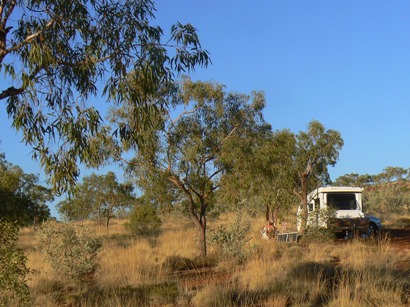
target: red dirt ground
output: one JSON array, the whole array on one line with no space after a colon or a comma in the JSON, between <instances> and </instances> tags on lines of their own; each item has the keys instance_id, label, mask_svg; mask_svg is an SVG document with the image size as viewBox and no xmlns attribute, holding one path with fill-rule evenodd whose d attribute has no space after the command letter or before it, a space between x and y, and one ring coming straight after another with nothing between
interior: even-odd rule
<instances>
[{"instance_id":1,"label":"red dirt ground","mask_svg":"<svg viewBox=\"0 0 410 307\"><path fill-rule=\"evenodd\" d=\"M384 232L385 233L390 237L392 246L397 247L401 249L410 249L410 228L406 228L408 229L385 229Z\"/></svg>"}]
</instances>

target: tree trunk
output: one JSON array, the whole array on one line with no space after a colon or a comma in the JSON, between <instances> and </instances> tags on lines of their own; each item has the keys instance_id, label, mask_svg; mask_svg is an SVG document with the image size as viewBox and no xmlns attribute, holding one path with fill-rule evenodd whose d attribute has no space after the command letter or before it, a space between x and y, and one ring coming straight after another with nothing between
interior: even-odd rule
<instances>
[{"instance_id":1,"label":"tree trunk","mask_svg":"<svg viewBox=\"0 0 410 307\"><path fill-rule=\"evenodd\" d=\"M301 212L302 220L302 226L301 230L303 231L306 229L307 225L308 212L307 203L307 177L306 173L302 173L300 177L301 181L301 188L302 214Z\"/></svg>"},{"instance_id":2,"label":"tree trunk","mask_svg":"<svg viewBox=\"0 0 410 307\"><path fill-rule=\"evenodd\" d=\"M206 222L205 225L200 225L202 226L198 229L199 233L199 240L200 246L201 256L205 257L207 254L206 234Z\"/></svg>"},{"instance_id":3,"label":"tree trunk","mask_svg":"<svg viewBox=\"0 0 410 307\"><path fill-rule=\"evenodd\" d=\"M207 226L206 222L206 205L201 204L201 211L199 217L198 216L195 212L193 208L194 208L194 204L191 204L190 210L190 214L193 221L196 227L199 237L199 247L201 256L206 256L207 254L206 233Z\"/></svg>"}]
</instances>

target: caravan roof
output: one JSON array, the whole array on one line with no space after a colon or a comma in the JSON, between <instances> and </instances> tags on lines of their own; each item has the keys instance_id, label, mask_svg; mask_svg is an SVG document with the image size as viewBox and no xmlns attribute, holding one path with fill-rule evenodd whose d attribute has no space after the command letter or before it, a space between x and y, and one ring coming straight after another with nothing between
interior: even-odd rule
<instances>
[{"instance_id":1,"label":"caravan roof","mask_svg":"<svg viewBox=\"0 0 410 307\"><path fill-rule=\"evenodd\" d=\"M308 198L309 199L311 199L316 195L320 193L340 192L344 192L361 193L363 190L363 188L359 187L322 187L318 188L309 193Z\"/></svg>"}]
</instances>

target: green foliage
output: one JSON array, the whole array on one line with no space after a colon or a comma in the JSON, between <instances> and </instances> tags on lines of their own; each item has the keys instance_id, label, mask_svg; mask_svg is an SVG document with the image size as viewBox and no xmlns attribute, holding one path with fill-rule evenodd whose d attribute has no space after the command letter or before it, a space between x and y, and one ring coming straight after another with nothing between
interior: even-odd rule
<instances>
[{"instance_id":1,"label":"green foliage","mask_svg":"<svg viewBox=\"0 0 410 307\"><path fill-rule=\"evenodd\" d=\"M313 120L308 124L308 128L307 132L301 131L296 136L296 147L294 163L293 167L296 173L300 173L298 180L300 180L299 191L303 190L302 184L303 178L301 177L309 178L307 189L309 191L318 186L318 183L329 183L330 181L328 171L328 166L334 166L338 160L339 152L343 146L344 142L339 131L329 129L327 130L320 122Z\"/></svg>"},{"instance_id":2,"label":"green foliage","mask_svg":"<svg viewBox=\"0 0 410 307\"><path fill-rule=\"evenodd\" d=\"M335 233L332 229L316 226L309 226L305 231L302 236L302 241L305 242L326 243L328 243L334 241L336 237L335 238Z\"/></svg>"},{"instance_id":3,"label":"green foliage","mask_svg":"<svg viewBox=\"0 0 410 307\"><path fill-rule=\"evenodd\" d=\"M57 204L58 212L68 220L73 221L83 220L87 218L96 220L100 225L105 218L107 228L111 218L119 215L122 211L126 211L134 203L135 199L132 194L133 190L133 186L129 183L118 183L116 176L113 172L108 172L106 175L100 175L92 174L83 178L83 183L78 185L70 198L62 201Z\"/></svg>"},{"instance_id":4,"label":"green foliage","mask_svg":"<svg viewBox=\"0 0 410 307\"><path fill-rule=\"evenodd\" d=\"M373 180L374 180L373 176L367 174L363 175L360 175L356 173L350 173L352 174L348 174L338 177L332 185L335 186L339 186L362 187L367 186L373 184Z\"/></svg>"},{"instance_id":5,"label":"green foliage","mask_svg":"<svg viewBox=\"0 0 410 307\"><path fill-rule=\"evenodd\" d=\"M336 237L336 230L335 225L332 224L332 221L336 215L337 209L330 207L323 209L319 210L315 210L312 214L309 215L310 223L311 226L307 227L302 236L303 241L315 242L320 243L327 243L333 241ZM321 226L320 223L324 223ZM325 227L322 226L325 225Z\"/></svg>"},{"instance_id":6,"label":"green foliage","mask_svg":"<svg viewBox=\"0 0 410 307\"><path fill-rule=\"evenodd\" d=\"M43 224L37 233L37 240L45 256L45 258L50 264L56 276L65 280L76 280L83 281L91 278L93 275L97 266L97 257L102 245L102 240L96 237L87 226L81 225L72 225L50 221Z\"/></svg>"},{"instance_id":7,"label":"green foliage","mask_svg":"<svg viewBox=\"0 0 410 307\"><path fill-rule=\"evenodd\" d=\"M161 226L161 220L159 216L155 207L151 205L146 204L144 205L136 206L129 216L129 222L127 225L128 229L134 234L139 236L148 237L154 236L155 237L159 235Z\"/></svg>"},{"instance_id":8,"label":"green foliage","mask_svg":"<svg viewBox=\"0 0 410 307\"><path fill-rule=\"evenodd\" d=\"M355 186L364 187L363 197L363 201L365 205L365 209L369 212L388 213L406 214L410 213L410 186L408 178L408 170L401 167L390 167L392 166L384 168L382 173L368 175L370 174L361 175L353 173L344 175L337 178L333 184L335 186Z\"/></svg>"},{"instance_id":9,"label":"green foliage","mask_svg":"<svg viewBox=\"0 0 410 307\"><path fill-rule=\"evenodd\" d=\"M224 255L235 258L241 263L245 261L247 254L245 250L245 247L249 241L248 235L251 228L250 222L246 219L241 211L238 211L235 218L234 222L227 226L222 225L215 230L209 230L209 239L212 244L215 244Z\"/></svg>"},{"instance_id":10,"label":"green foliage","mask_svg":"<svg viewBox=\"0 0 410 307\"><path fill-rule=\"evenodd\" d=\"M291 166L294 174L294 190L299 195L302 205L302 216L307 217L307 195L309 191L321 185L330 183L330 179L328 171L328 166L334 166L338 160L339 152L343 146L344 142L339 132L331 129L326 130L324 126L319 122L315 120L309 123L307 132L300 131L296 138L296 144L293 162ZM306 227L306 219L302 217L302 230Z\"/></svg>"},{"instance_id":11,"label":"green foliage","mask_svg":"<svg viewBox=\"0 0 410 307\"><path fill-rule=\"evenodd\" d=\"M21 168L6 161L5 156L0 153L0 216L4 221L15 222L24 226L42 222L50 217L50 212L46 203L54 198L53 197L50 190L38 184L38 176L31 174L25 174Z\"/></svg>"},{"instance_id":12,"label":"green foliage","mask_svg":"<svg viewBox=\"0 0 410 307\"><path fill-rule=\"evenodd\" d=\"M8 222L0 221L0 306L20 306L29 305L30 299L30 292L27 283L27 275L30 271L26 266L26 258L23 252L15 246L18 239L18 229L16 225Z\"/></svg>"},{"instance_id":13,"label":"green foliage","mask_svg":"<svg viewBox=\"0 0 410 307\"><path fill-rule=\"evenodd\" d=\"M396 182L380 184L365 188L363 195L364 202L368 211L387 213L410 214L410 186L408 181L400 181Z\"/></svg>"},{"instance_id":14,"label":"green foliage","mask_svg":"<svg viewBox=\"0 0 410 307\"><path fill-rule=\"evenodd\" d=\"M230 166L230 171L222 176L221 181L221 187L218 191L218 199L224 203L236 204L246 199L246 203L247 207L253 206L256 210L261 210L267 206L285 211L290 209L297 201L293 192L293 177L292 168L288 166L292 165L292 152L295 146L295 136L287 130L271 132L269 127L261 127L253 131L249 131L247 135L241 138L240 142L233 143L229 153L225 156L227 160L233 159L236 162Z\"/></svg>"},{"instance_id":15,"label":"green foliage","mask_svg":"<svg viewBox=\"0 0 410 307\"><path fill-rule=\"evenodd\" d=\"M99 111L91 100L103 96L112 104L120 104L128 98L140 108L139 124L142 128L135 133L126 125L116 126L114 135L133 144L140 144L144 136L138 132L151 125L150 118L152 114L166 107L166 103L162 99L152 103L146 101L147 96L157 91L159 87L173 81L177 75L194 70L197 65L206 66L210 63L208 51L202 49L195 29L191 24L175 23L167 35L161 27L155 25L155 6L152 0L89 1L85 0L64 1L30 0L26 1L2 1L0 5L0 31L1 35L0 52L0 69L7 77L0 90L0 100L6 99L7 112L13 123L13 127L22 133L24 142L32 146L34 155L52 178L52 185L62 193L79 177L79 161L88 165L99 165L106 157L100 146L113 136L105 136L106 131ZM136 80L139 85L138 89L131 87Z\"/></svg>"},{"instance_id":16,"label":"green foliage","mask_svg":"<svg viewBox=\"0 0 410 307\"><path fill-rule=\"evenodd\" d=\"M249 139L250 131L261 131L266 124L263 118L262 110L265 103L263 92L255 92L250 95L224 92L222 85L211 82L194 82L186 77L179 85L176 94L172 88L171 93L166 91L162 94L168 99L171 110L165 109L152 118L152 128L144 133L151 134L151 141L145 146L131 149L137 150L135 156L127 164L128 171L135 177L138 185L149 199L157 198L156 203L163 203L167 199L172 204L181 204L186 207L188 213L194 221L200 236L200 245L202 256L206 255L206 216L208 211L216 202L215 191L219 189L222 175L233 169L236 159L229 152L245 138ZM113 119L118 123L126 123L138 130L138 119L135 105L131 102L117 110ZM130 147L127 142L122 148L124 155ZM156 94L149 97L149 101L159 99Z\"/></svg>"}]
</instances>

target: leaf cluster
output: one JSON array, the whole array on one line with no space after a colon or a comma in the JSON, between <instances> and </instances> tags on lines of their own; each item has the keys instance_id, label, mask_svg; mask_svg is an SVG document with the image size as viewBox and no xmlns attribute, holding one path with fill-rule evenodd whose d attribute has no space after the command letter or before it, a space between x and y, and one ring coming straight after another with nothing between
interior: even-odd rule
<instances>
[{"instance_id":1,"label":"leaf cluster","mask_svg":"<svg viewBox=\"0 0 410 307\"><path fill-rule=\"evenodd\" d=\"M147 112L145 98L156 91L163 84L171 83L178 74L191 71L197 66L207 66L210 62L208 52L201 47L195 28L191 25L178 23L171 27L169 35L165 34L162 28L154 24L155 4L149 0L110 1L106 0L31 0L27 1L2 1L0 7L0 67L12 86L0 88L0 100L5 99L7 104L7 113L11 118L15 129L22 132L24 141L34 149L34 155L52 178L53 187L63 193L79 176L78 162L93 165L102 163L104 158L93 140L105 138L101 109L93 100L102 95L112 104L120 104L129 99L142 108L142 112ZM117 126L115 130L123 140L136 141L129 138L127 127ZM148 108L155 111L164 108L163 101L159 101ZM150 124L145 116L142 126ZM137 82L138 88L132 87Z\"/></svg>"},{"instance_id":2,"label":"leaf cluster","mask_svg":"<svg viewBox=\"0 0 410 307\"><path fill-rule=\"evenodd\" d=\"M27 259L24 254L16 245L18 238L18 227L14 224L0 220L0 305L9 306L13 305L24 306L29 306L30 298L29 294L30 294L29 288L27 284L27 276L30 270L26 265Z\"/></svg>"},{"instance_id":3,"label":"leaf cluster","mask_svg":"<svg viewBox=\"0 0 410 307\"><path fill-rule=\"evenodd\" d=\"M107 219L107 224L110 218L133 205L135 201L133 194L133 185L129 183L118 183L116 176L113 172L109 172L103 175L92 174L83 178L83 182L79 184L70 196L57 204L58 211L68 220L73 221L83 220L88 218L96 220L100 222L103 218Z\"/></svg>"},{"instance_id":4,"label":"leaf cluster","mask_svg":"<svg viewBox=\"0 0 410 307\"><path fill-rule=\"evenodd\" d=\"M24 173L20 167L13 165L6 160L4 155L0 155L0 215L4 221L16 222L20 225L28 225L46 220L50 217L50 212L46 202L53 200L53 196L51 190L39 184L38 176Z\"/></svg>"},{"instance_id":5,"label":"leaf cluster","mask_svg":"<svg viewBox=\"0 0 410 307\"><path fill-rule=\"evenodd\" d=\"M172 202L171 197L178 202L186 204L192 213L198 217L204 214L207 207L213 205L215 201L215 191L220 188L220 181L224 174L232 170L234 163L239 160L231 153L246 140L250 142L250 134L254 135L270 127L263 121L262 110L265 103L263 92L255 92L250 95L235 93L225 93L223 85L213 82L194 82L185 76L177 86L177 91L172 90L172 95L168 95L170 110L165 109L158 115L162 117L159 121L164 123L162 130L154 125L152 131L146 133L152 133L156 136L151 139L152 143L137 150L135 156L128 164L128 171L134 175L139 186L151 197L161 197ZM116 112L116 121L126 121L131 124L135 123L133 115L133 106L128 105L125 111ZM159 194L154 195L153 190Z\"/></svg>"},{"instance_id":6,"label":"leaf cluster","mask_svg":"<svg viewBox=\"0 0 410 307\"><path fill-rule=\"evenodd\" d=\"M144 205L135 206L134 210L130 213L129 218L129 222L126 227L134 234L138 236L147 237L151 237L151 236L155 237L159 235L160 230L162 223L160 217L158 216L157 209L153 206L149 204L142 204Z\"/></svg>"},{"instance_id":7,"label":"leaf cluster","mask_svg":"<svg viewBox=\"0 0 410 307\"><path fill-rule=\"evenodd\" d=\"M209 235L209 239L211 243L215 245L219 249L221 253L227 256L235 258L238 262L242 263L246 260L247 252L245 251L245 247L251 239L248 236L251 226L245 215L244 211L238 210L235 219L229 226L223 225L214 230L210 230Z\"/></svg>"},{"instance_id":8,"label":"leaf cluster","mask_svg":"<svg viewBox=\"0 0 410 307\"><path fill-rule=\"evenodd\" d=\"M67 224L50 221L43 224L36 235L37 241L48 262L49 262L55 275L62 279L83 281L92 277L98 264L97 259L98 254L102 246L102 240L94 235L88 227L84 225Z\"/></svg>"}]
</instances>

